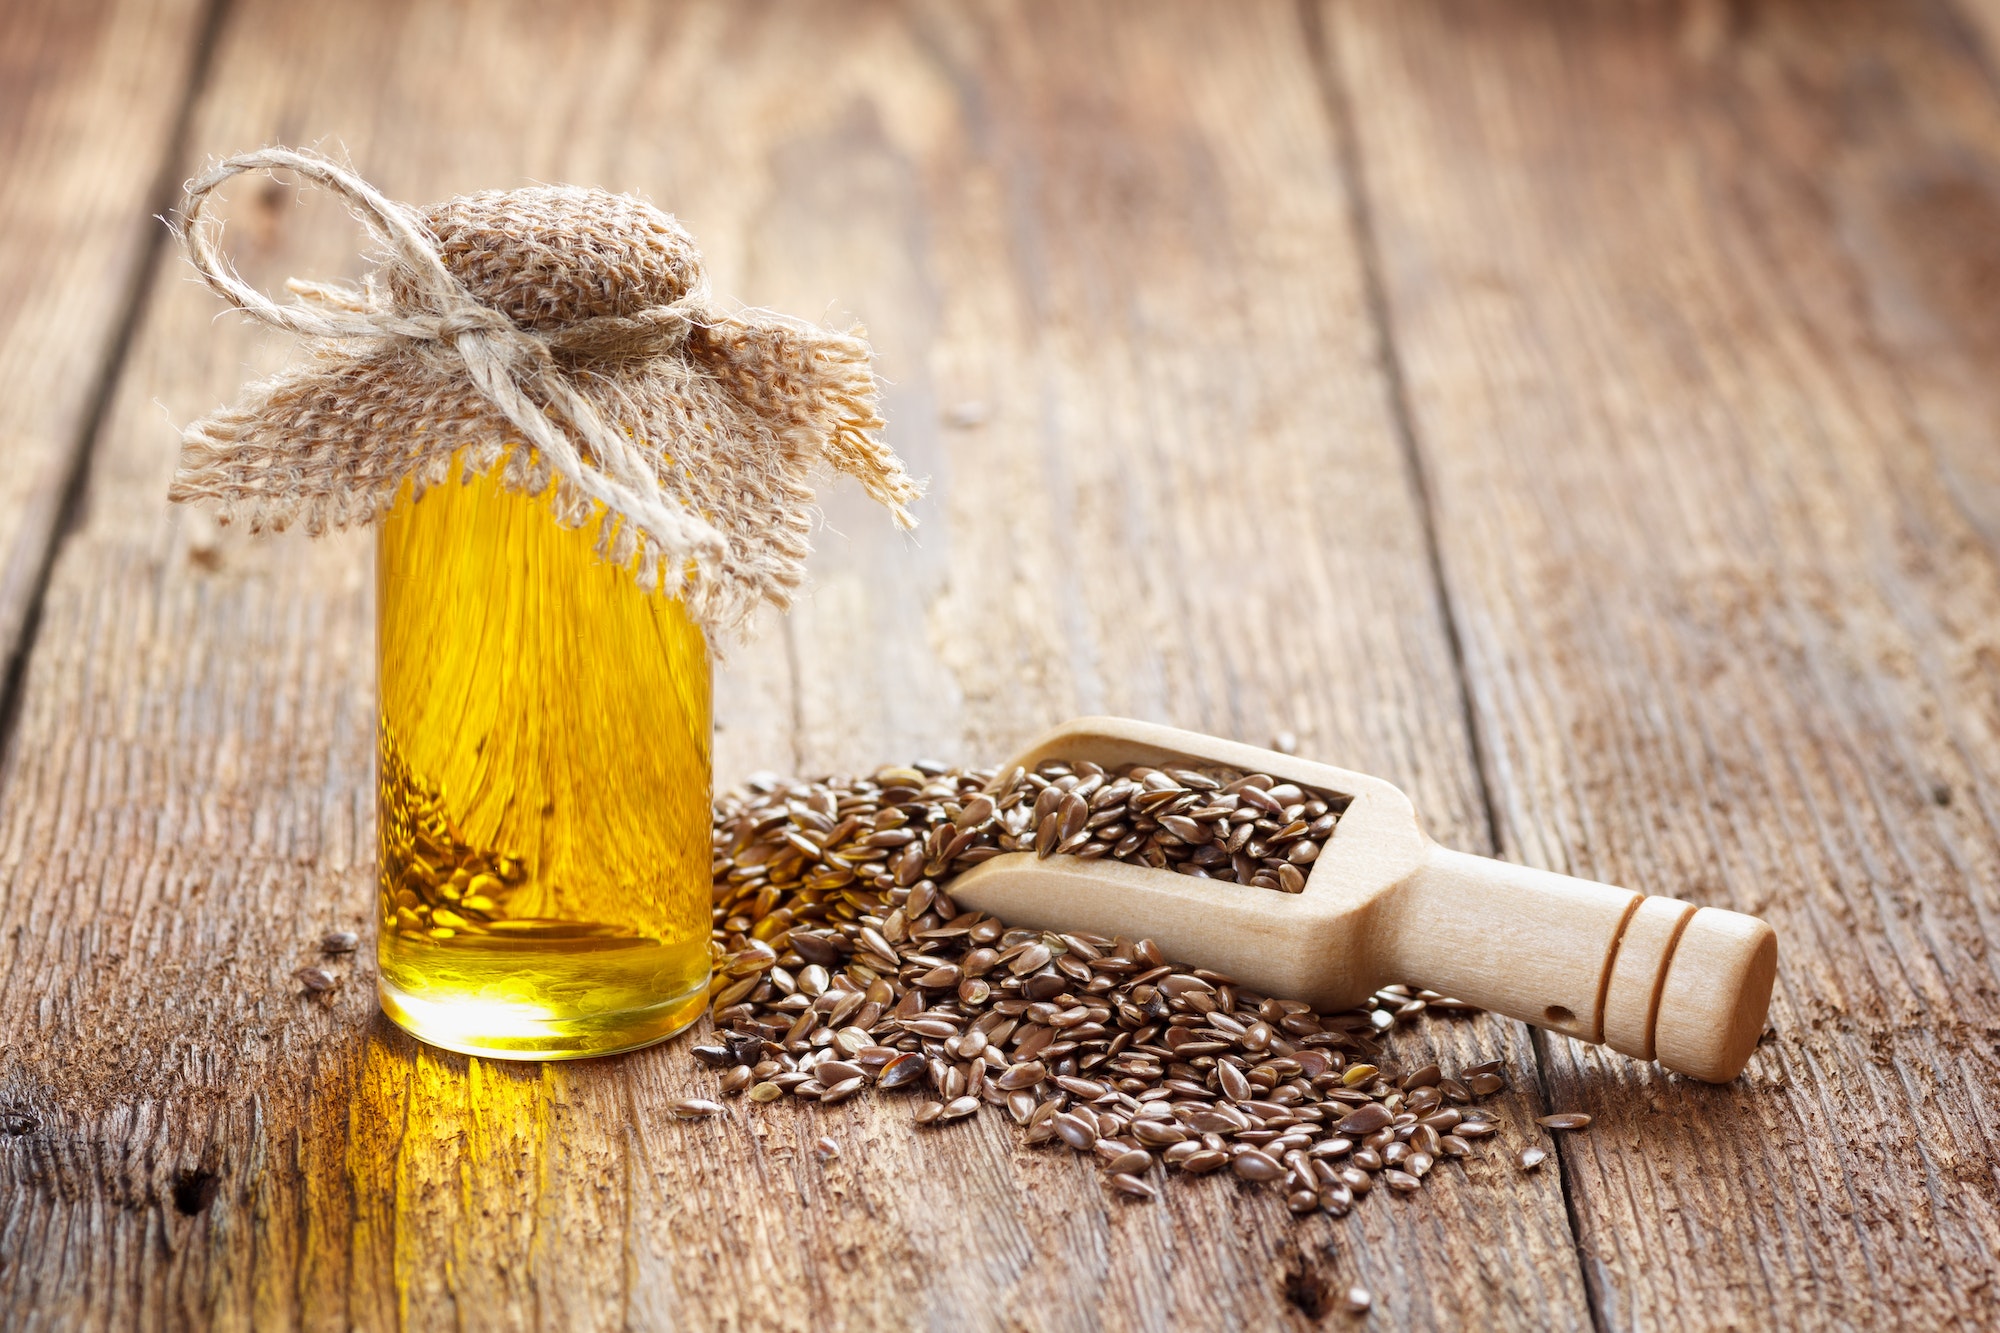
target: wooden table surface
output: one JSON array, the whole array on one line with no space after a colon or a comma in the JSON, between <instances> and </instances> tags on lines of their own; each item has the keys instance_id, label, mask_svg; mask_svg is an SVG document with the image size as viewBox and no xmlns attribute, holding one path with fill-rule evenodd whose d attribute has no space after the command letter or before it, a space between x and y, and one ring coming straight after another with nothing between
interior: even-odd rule
<instances>
[{"instance_id":1,"label":"wooden table surface","mask_svg":"<svg viewBox=\"0 0 2000 1333\"><path fill-rule=\"evenodd\" d=\"M1373 1288L1376 1326L1616 1329L1990 1325L2000 1259L2000 21L1996 0L1731 4L1232 0L1228 3L479 3L474 0L36 0L0 8L0 727L0 1326L1143 1328L1346 1326L1325 1304L1336 1283ZM1491 1159L1336 1219L1291 1220L1275 1192L1190 1180L1153 1207L1115 1204L1083 1159L1027 1148L999 1116L918 1133L902 1104L783 1105L687 1126L664 1103L714 1085L678 1043L623 1059L551 1067L477 1062L420 1047L378 1017L365 955L328 999L303 999L290 975L328 928L366 928L372 890L372 594L368 538L250 540L163 504L175 432L291 349L218 312L150 222L206 158L271 142L326 144L403 200L544 180L642 190L689 223L722 293L823 319L862 318L880 347L893 442L933 486L915 539L899 537L850 486L829 489L812 599L729 660L719 679L719 776L868 766L923 755L986 762L1065 715L1119 711L1301 751L1403 783L1444 843L1767 916L1784 941L1769 1035L1741 1080L1718 1089L1494 1019L1420 1025L1398 1053L1509 1062L1508 1133L1551 1106L1597 1117L1533 1177ZM252 280L357 275L356 230L336 208L273 184L235 190L232 236ZM807 1149L824 1132L847 1146L825 1169Z\"/></svg>"}]
</instances>

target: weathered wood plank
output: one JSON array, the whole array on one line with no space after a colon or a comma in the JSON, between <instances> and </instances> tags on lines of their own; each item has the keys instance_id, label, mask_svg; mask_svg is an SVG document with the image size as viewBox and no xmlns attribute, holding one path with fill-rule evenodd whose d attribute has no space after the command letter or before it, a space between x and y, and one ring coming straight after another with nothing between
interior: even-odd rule
<instances>
[{"instance_id":1,"label":"weathered wood plank","mask_svg":"<svg viewBox=\"0 0 2000 1333\"><path fill-rule=\"evenodd\" d=\"M1282 726L1316 750L1405 781L1449 840L1484 839L1449 652L1374 350L1331 132L1290 5L1145 7L1142 15L992 7L390 4L306 8L269 0L233 14L191 137L199 151L327 136L391 194L414 199L534 178L642 188L684 215L706 245L718 289L793 309L849 308L871 320L893 380L896 437L939 484L919 551L879 537L879 519L835 493L818 594L781 637L738 652L725 679L726 765L871 764L918 747L985 757L1072 710L1115 707L1261 740ZM918 1136L899 1107L783 1108L690 1127L662 1113L668 1098L709 1086L677 1047L612 1062L543 1068L474 1063L421 1050L377 1018L365 960L327 1000L303 999L288 977L323 930L365 922L370 890L371 607L365 539L246 541L161 506L172 448L153 401L186 420L289 352L228 320L176 273L161 274L93 468L87 516L56 568L0 793L0 929L12 943L0 982L0 1097L35 1127L0 1144L5 1309L83 1325L552 1326L1009 1324L1058 1327L1274 1324L1295 1317L1288 1295L1359 1277L1408 1325L1580 1326L1588 1321L1557 1182L1485 1163L1413 1200L1375 1199L1347 1223L1288 1221L1279 1200L1208 1179L1152 1209L1113 1205L1078 1160L1024 1150L999 1123ZM352 229L332 208L253 186L235 192L238 257L255 282L354 271ZM1438 1029L1441 1048L1531 1064L1521 1028L1487 1021ZM984 426L951 431L937 417L975 397L993 406ZM823 1170L807 1147L830 1130L848 1153ZM1516 1122L1537 1108L1527 1090L1500 1107Z\"/></svg>"},{"instance_id":2,"label":"weathered wood plank","mask_svg":"<svg viewBox=\"0 0 2000 1333\"><path fill-rule=\"evenodd\" d=\"M924 11L912 34L937 64L902 87L854 88L891 63L879 53L829 63L824 92L797 95L789 113L804 130L772 158L787 206L761 216L745 295L782 308L820 310L851 292L882 349L898 446L939 485L913 552L850 497L833 497L818 563L819 593L792 617L802 764L809 772L872 764L889 752L992 759L1060 718L1089 710L1131 713L1257 740L1295 729L1306 747L1404 779L1445 838L1476 846L1486 837L1419 519L1390 418L1330 124L1291 9L1153 7L1146 17L1040 8L1029 25L998 9L965 23L944 6ZM1555 1182L1534 1181L1500 1236L1485 1232L1486 1202L1410 1220L1372 1207L1346 1227L1290 1223L1265 1199L1240 1238L1191 1213L1184 1229L1204 1242L1165 1261L1152 1245L1105 1242L1113 1287L1168 1294L1142 1314L1183 1322L1264 1323L1280 1312L1271 1288L1233 1275L1284 1267L1290 1250L1336 1234L1398 1319L1451 1326L1473 1317L1542 1327L1580 1321ZM808 70L830 37L811 25L756 49L756 68ZM1095 1188L1079 1170L1037 1186L1051 1208L1085 1217L1102 1210ZM1460 1226L1490 1235L1483 1258L1452 1244Z\"/></svg>"},{"instance_id":3,"label":"weathered wood plank","mask_svg":"<svg viewBox=\"0 0 2000 1333\"><path fill-rule=\"evenodd\" d=\"M2000 70L2000 0L1957 0L1956 6L1965 22L1971 26L1976 40L1983 41L1989 70Z\"/></svg>"},{"instance_id":4,"label":"weathered wood plank","mask_svg":"<svg viewBox=\"0 0 2000 1333\"><path fill-rule=\"evenodd\" d=\"M0 8L0 156L9 166L0 182L0 382L8 387L0 409L0 619L0 680L15 662L21 631L40 586L84 439L148 244L169 139L185 104L207 6L203 0L37 0Z\"/></svg>"},{"instance_id":5,"label":"weathered wood plank","mask_svg":"<svg viewBox=\"0 0 2000 1333\"><path fill-rule=\"evenodd\" d=\"M1562 1151L1596 1303L1608 1327L1964 1327L1991 1323L2000 1222L1991 1093L2000 1083L2000 934L2000 481L1992 352L2000 343L2000 110L1993 85L1947 13L1924 5L1542 6L1329 4L1336 64L1356 116L1369 203L1499 817L1504 851L1531 862L1767 915L1784 937L1773 1033L1737 1085L1710 1089L1558 1040L1546 1051L1554 1100L1599 1118Z\"/></svg>"}]
</instances>

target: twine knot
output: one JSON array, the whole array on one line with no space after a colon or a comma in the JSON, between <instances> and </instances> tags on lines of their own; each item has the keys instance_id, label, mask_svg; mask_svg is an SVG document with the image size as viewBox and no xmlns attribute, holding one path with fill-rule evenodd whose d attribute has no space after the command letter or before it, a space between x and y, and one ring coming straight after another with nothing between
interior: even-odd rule
<instances>
[{"instance_id":1,"label":"twine knot","mask_svg":"<svg viewBox=\"0 0 2000 1333\"><path fill-rule=\"evenodd\" d=\"M468 301L436 319L438 338L454 340L462 333L490 333L505 337L520 337L525 333L507 316L473 301Z\"/></svg>"}]
</instances>

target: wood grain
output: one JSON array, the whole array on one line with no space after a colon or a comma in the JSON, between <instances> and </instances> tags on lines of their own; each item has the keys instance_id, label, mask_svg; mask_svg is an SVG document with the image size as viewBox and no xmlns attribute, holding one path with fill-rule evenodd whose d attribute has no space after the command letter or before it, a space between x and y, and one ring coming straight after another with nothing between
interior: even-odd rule
<instances>
[{"instance_id":1,"label":"wood grain","mask_svg":"<svg viewBox=\"0 0 2000 1333\"><path fill-rule=\"evenodd\" d=\"M1963 22L1971 28L1971 37L1975 43L1983 45L1984 58L1989 70L2000 70L2000 0L1957 0L1956 8Z\"/></svg>"},{"instance_id":2,"label":"wood grain","mask_svg":"<svg viewBox=\"0 0 2000 1333\"><path fill-rule=\"evenodd\" d=\"M0 409L0 610L0 680L11 669L32 607L119 335L128 321L142 258L155 250L152 219L170 138L187 97L207 6L200 0L37 0L0 7L0 185L0 381L9 387Z\"/></svg>"},{"instance_id":3,"label":"wood grain","mask_svg":"<svg viewBox=\"0 0 2000 1333\"><path fill-rule=\"evenodd\" d=\"M290 4L269 0L233 9L190 135L198 154L278 140L340 146L388 194L412 200L542 178L642 189L684 216L705 246L718 291L796 311L865 317L883 348L896 441L936 486L915 546L846 494L830 492L818 595L779 634L735 653L721 683L724 770L873 764L921 749L987 759L1069 712L1114 708L1265 742L1271 733L1408 786L1446 842L1483 845L1478 790L1415 495L1396 437L1331 127L1292 5L1071 6ZM1149 1208L1114 1204L1078 1159L1028 1149L992 1118L920 1135L901 1106L779 1107L690 1126L664 1113L669 1099L713 1086L678 1045L608 1062L542 1067L475 1062L422 1049L377 1017L365 959L323 1000L303 997L290 977L325 929L363 926L371 887L372 612L365 538L245 540L161 505L173 444L154 402L185 421L290 353L225 317L176 271L158 275L92 467L85 518L58 558L0 785L0 1095L18 1132L0 1140L0 1321L84 1326L849 1327L1268 1327L1309 1321L1346 1280L1373 1286L1387 1317L1410 1327L1583 1327L1590 1322L1558 1180L1491 1161L1442 1177L1419 1199L1373 1199L1350 1220L1291 1222L1277 1197L1206 1179ZM233 193L237 258L255 282L355 274L352 224L279 184ZM1522 1086L1497 1104L1514 1135L1539 1106L1524 1028L1487 1020L1434 1027L1404 1051L1505 1058ZM826 1132L846 1153L823 1169L808 1146Z\"/></svg>"},{"instance_id":4,"label":"wood grain","mask_svg":"<svg viewBox=\"0 0 2000 1333\"><path fill-rule=\"evenodd\" d=\"M2000 1084L2000 786L2000 494L1993 353L2000 335L2000 115L1993 82L1949 12L1928 5L1327 5L1333 64L1354 113L1371 220L1506 855L1770 918L1784 940L1770 1035L1738 1085L1710 1089L1554 1039L1546 1044L1553 1102L1598 1116L1562 1153L1594 1303L1608 1327L1973 1327L1991 1323L2000 1225L1991 1091Z\"/></svg>"}]
</instances>

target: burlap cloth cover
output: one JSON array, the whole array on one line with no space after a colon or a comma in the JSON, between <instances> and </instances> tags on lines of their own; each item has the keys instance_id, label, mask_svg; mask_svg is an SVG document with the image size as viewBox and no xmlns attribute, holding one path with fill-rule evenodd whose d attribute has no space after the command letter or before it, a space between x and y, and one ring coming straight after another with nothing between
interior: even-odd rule
<instances>
[{"instance_id":1,"label":"burlap cloth cover","mask_svg":"<svg viewBox=\"0 0 2000 1333\"><path fill-rule=\"evenodd\" d=\"M811 474L822 463L854 477L906 527L920 489L875 433L882 425L866 342L762 311L723 312L712 306L696 246L674 219L635 197L566 186L463 195L421 212L386 198L349 170L317 154L274 148L232 158L190 185L176 227L189 260L215 292L266 323L307 337L302 365L245 388L239 402L187 428L170 499L205 504L255 530L301 523L312 533L376 520L409 481L416 493L452 478L455 455L465 473L495 469L508 487L549 498L555 518L570 527L597 526L599 553L632 569L642 585L680 596L710 632L738 627L763 601L783 607L803 580L812 516ZM209 194L233 175L287 169L342 195L384 251L363 287L291 281L295 301L279 304L244 282L218 250L220 224L203 214Z\"/></svg>"}]
</instances>

